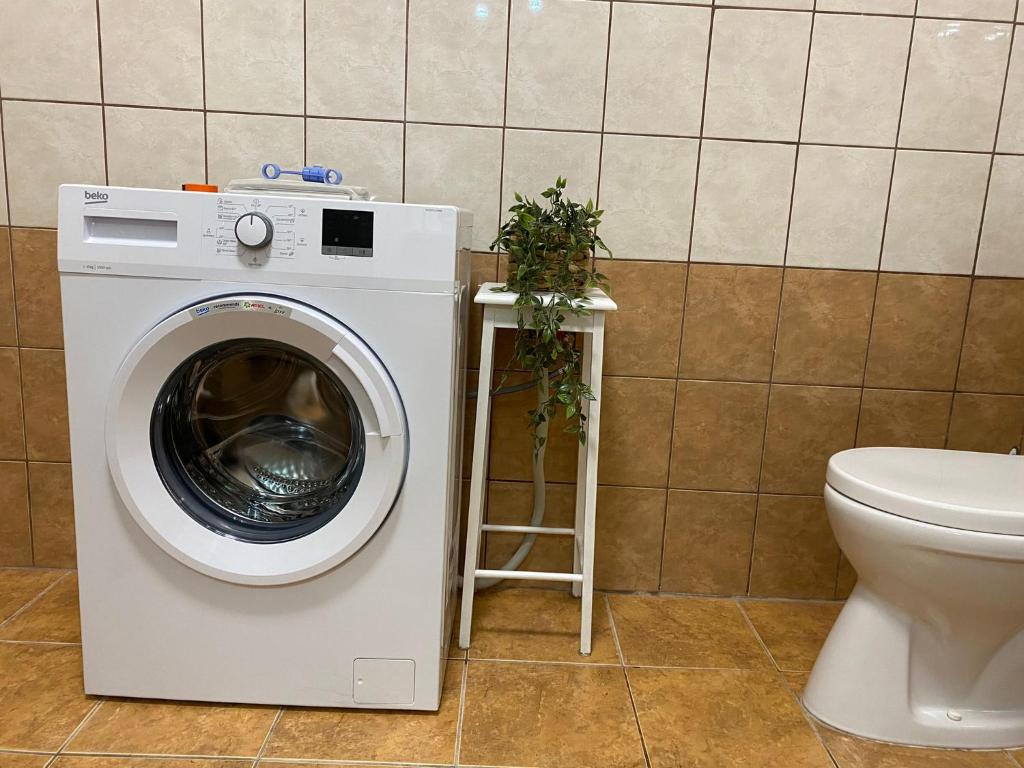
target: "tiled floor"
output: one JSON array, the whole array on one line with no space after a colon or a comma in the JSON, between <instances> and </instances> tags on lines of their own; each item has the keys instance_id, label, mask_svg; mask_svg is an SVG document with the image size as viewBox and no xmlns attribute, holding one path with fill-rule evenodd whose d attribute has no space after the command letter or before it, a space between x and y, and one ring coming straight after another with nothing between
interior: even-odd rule
<instances>
[{"instance_id":1,"label":"tiled floor","mask_svg":"<svg viewBox=\"0 0 1024 768\"><path fill-rule=\"evenodd\" d=\"M594 654L586 659L576 654L577 604L564 592L518 589L484 593L478 599L472 650L466 655L454 649L440 711L436 714L300 709L98 699L82 694L75 574L66 572L0 569L0 768L246 768L274 766L379 765L650 768L1021 768L1024 753L939 751L897 747L858 740L809 722L795 697L840 606L829 603L609 595L596 601Z\"/></svg>"}]
</instances>

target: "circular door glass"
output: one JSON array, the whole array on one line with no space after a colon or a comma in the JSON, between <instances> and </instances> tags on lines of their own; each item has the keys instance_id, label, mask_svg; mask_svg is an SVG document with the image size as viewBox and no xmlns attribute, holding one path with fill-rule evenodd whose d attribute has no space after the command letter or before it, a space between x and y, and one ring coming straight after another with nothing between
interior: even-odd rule
<instances>
[{"instance_id":1,"label":"circular door glass","mask_svg":"<svg viewBox=\"0 0 1024 768\"><path fill-rule=\"evenodd\" d=\"M296 539L317 530L341 512L359 481L365 457L365 437L359 412L348 390L326 366L301 350L285 344L259 339L238 339L212 345L190 356L173 372L159 393L151 421L151 441L157 468L164 485L185 512L210 529L233 538L262 544Z\"/></svg>"}]
</instances>

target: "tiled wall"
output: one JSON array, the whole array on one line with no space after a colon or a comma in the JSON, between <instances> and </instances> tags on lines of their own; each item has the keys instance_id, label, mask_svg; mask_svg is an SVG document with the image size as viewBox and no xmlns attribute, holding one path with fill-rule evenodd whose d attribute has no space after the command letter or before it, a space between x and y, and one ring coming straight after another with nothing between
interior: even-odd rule
<instances>
[{"instance_id":1,"label":"tiled wall","mask_svg":"<svg viewBox=\"0 0 1024 768\"><path fill-rule=\"evenodd\" d=\"M0 551L0 563L66 565L73 561L58 293L54 260L55 186L64 182L176 187L182 180L220 182L255 174L261 161L328 163L387 200L461 203L477 214L476 247L484 251L514 190L536 193L562 173L575 196L594 196L608 212L603 234L619 259L607 265L621 308L609 326L600 499L600 586L616 589L832 597L851 581L823 516L820 493L826 455L849 445L906 444L1007 451L1024 432L1024 186L1024 43L1017 0L732 0L728 3L555 0L4 0L0 25L0 120L4 182L0 189ZM521 422L530 394L500 399L494 415L489 516L517 521L529 512L529 445ZM556 521L570 515L572 451L556 440L549 455L550 513ZM529 566L552 565L567 555L556 541L539 544ZM500 277L498 257L479 253L474 260L478 280ZM491 536L486 557L496 564L515 542Z\"/></svg>"}]
</instances>

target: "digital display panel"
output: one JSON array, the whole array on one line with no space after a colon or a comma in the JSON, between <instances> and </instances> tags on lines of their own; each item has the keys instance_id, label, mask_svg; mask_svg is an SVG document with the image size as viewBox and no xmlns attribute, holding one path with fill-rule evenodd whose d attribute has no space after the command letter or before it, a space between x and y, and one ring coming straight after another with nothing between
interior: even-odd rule
<instances>
[{"instance_id":1,"label":"digital display panel","mask_svg":"<svg viewBox=\"0 0 1024 768\"><path fill-rule=\"evenodd\" d=\"M323 212L322 227L322 253L331 256L373 257L373 227L374 215L372 211L329 209L324 208Z\"/></svg>"}]
</instances>

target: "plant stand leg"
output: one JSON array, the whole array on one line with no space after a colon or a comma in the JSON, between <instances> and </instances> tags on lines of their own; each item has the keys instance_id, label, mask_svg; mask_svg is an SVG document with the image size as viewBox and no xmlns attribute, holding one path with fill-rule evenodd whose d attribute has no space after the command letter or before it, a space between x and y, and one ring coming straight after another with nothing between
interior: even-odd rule
<instances>
[{"instance_id":1,"label":"plant stand leg","mask_svg":"<svg viewBox=\"0 0 1024 768\"><path fill-rule=\"evenodd\" d=\"M473 452L470 493L468 507L467 532L460 625L459 647L466 650L470 645L472 617L476 572L479 566L480 539L485 495L487 484L487 466L490 418L490 397L495 337L494 310L491 306L486 306L484 312Z\"/></svg>"},{"instance_id":2,"label":"plant stand leg","mask_svg":"<svg viewBox=\"0 0 1024 768\"><path fill-rule=\"evenodd\" d=\"M590 403L589 414L586 424L587 437L583 504L582 571L581 639L580 653L588 656L591 652L594 570L594 554L596 523L596 508L600 422L600 413L602 401L602 384L604 316L599 312L594 318L593 332L589 336L589 349L585 348L585 360L589 357L589 369L588 382L596 399Z\"/></svg>"}]
</instances>

